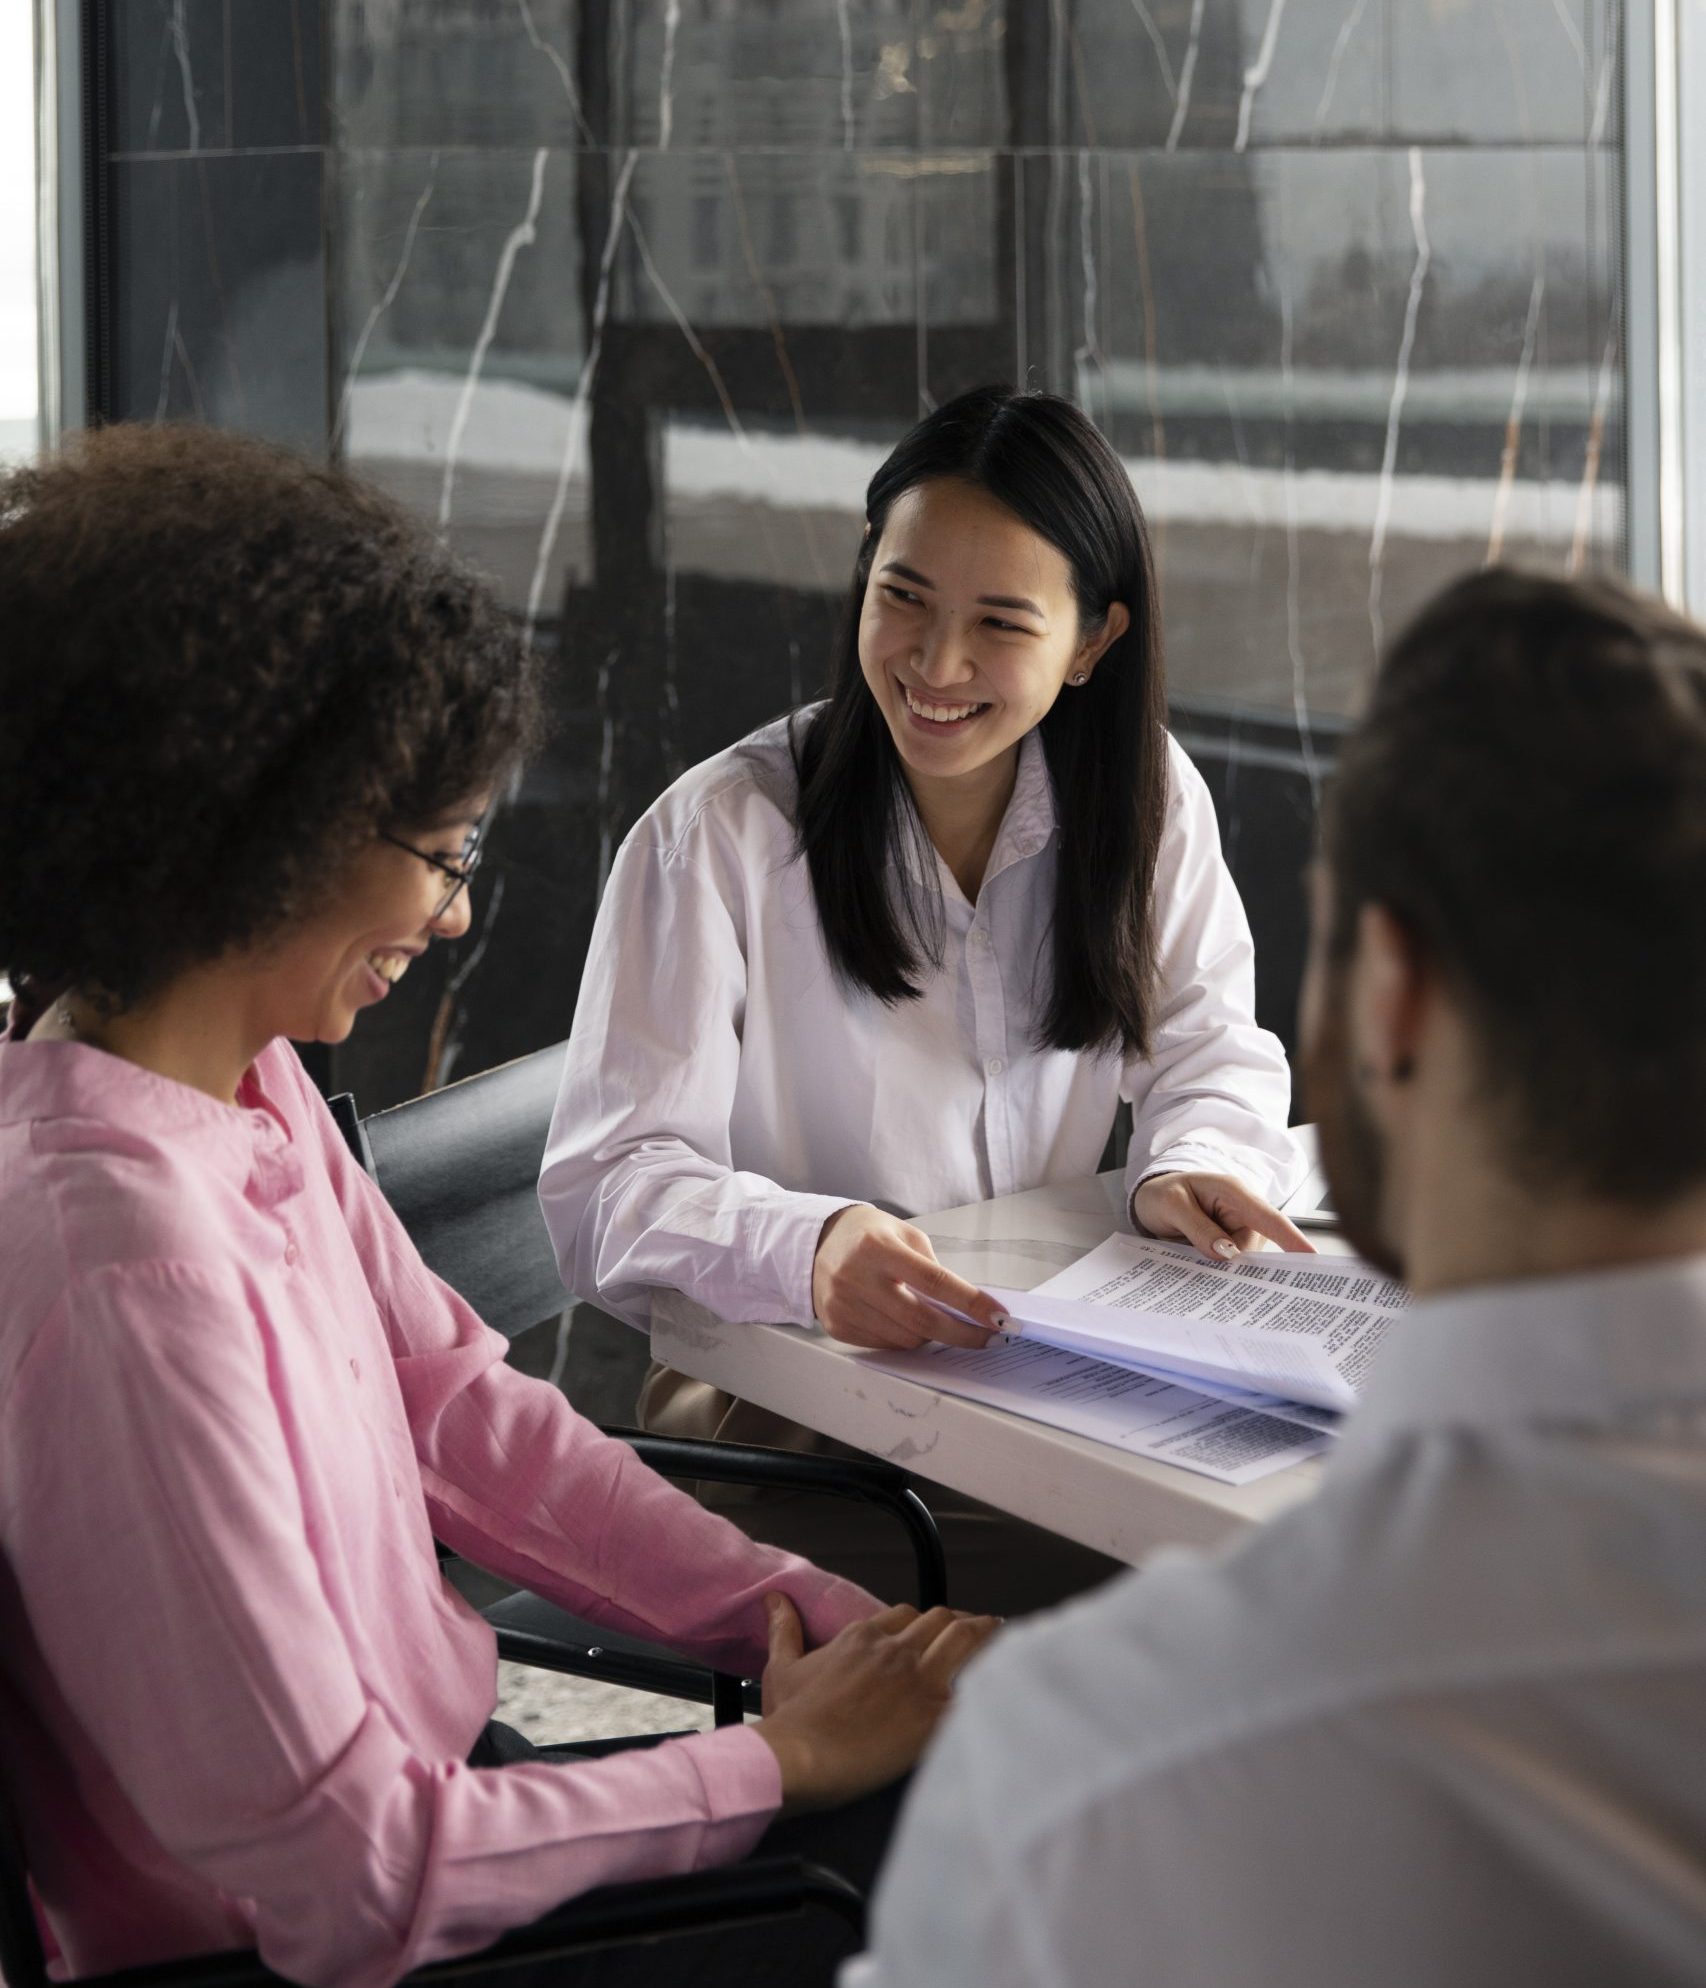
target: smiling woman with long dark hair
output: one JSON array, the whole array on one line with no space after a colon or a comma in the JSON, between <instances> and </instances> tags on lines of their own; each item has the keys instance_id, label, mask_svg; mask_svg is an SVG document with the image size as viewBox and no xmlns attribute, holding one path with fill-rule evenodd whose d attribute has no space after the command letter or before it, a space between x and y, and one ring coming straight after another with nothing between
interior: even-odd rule
<instances>
[{"instance_id":1,"label":"smiling woman with long dark hair","mask_svg":"<svg viewBox=\"0 0 1706 1988\"><path fill-rule=\"evenodd\" d=\"M587 963L540 1193L569 1288L644 1326L656 1289L678 1287L730 1320L820 1320L834 1337L856 1346L984 1345L998 1315L990 1299L940 1265L911 1216L1094 1172L1124 1100L1134 1112L1126 1192L1136 1222L1222 1259L1267 1238L1309 1246L1272 1206L1296 1180L1284 1053L1254 1022L1252 948L1204 782L1166 733L1161 631L1145 521L1120 460L1083 414L1059 397L987 387L944 405L904 438L873 477L829 697L690 771L639 821L614 866ZM1090 1570L1073 1548L1018 1536L977 1513L952 1552L957 1591L1008 1611L1080 1584ZM642 1399L653 1427L774 1438L775 1423L661 1371ZM746 1517L777 1536L777 1512Z\"/></svg>"}]
</instances>

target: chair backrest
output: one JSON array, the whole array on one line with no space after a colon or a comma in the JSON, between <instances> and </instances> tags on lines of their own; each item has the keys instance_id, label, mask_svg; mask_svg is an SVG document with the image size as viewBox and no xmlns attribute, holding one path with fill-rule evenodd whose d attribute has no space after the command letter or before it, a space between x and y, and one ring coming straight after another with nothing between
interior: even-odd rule
<instances>
[{"instance_id":1,"label":"chair backrest","mask_svg":"<svg viewBox=\"0 0 1706 1988\"><path fill-rule=\"evenodd\" d=\"M564 1046L559 1044L359 1121L367 1152L359 1153L430 1268L461 1294L489 1325L511 1337L564 1310L573 1301L564 1291L537 1198L537 1184L560 1078Z\"/></svg>"},{"instance_id":2,"label":"chair backrest","mask_svg":"<svg viewBox=\"0 0 1706 1988\"><path fill-rule=\"evenodd\" d=\"M28 1886L22 1842L4 1788L0 1786L0 1980L9 1988L47 1988L48 1974Z\"/></svg>"},{"instance_id":3,"label":"chair backrest","mask_svg":"<svg viewBox=\"0 0 1706 1988\"><path fill-rule=\"evenodd\" d=\"M6 1763L18 1760L24 1719L10 1680L0 1671L0 1981L8 1988L48 1988L47 1967L27 1878L27 1864ZM19 1619L23 1604L7 1560L0 1555L0 1589L4 1589L4 1607L8 1619Z\"/></svg>"}]
</instances>

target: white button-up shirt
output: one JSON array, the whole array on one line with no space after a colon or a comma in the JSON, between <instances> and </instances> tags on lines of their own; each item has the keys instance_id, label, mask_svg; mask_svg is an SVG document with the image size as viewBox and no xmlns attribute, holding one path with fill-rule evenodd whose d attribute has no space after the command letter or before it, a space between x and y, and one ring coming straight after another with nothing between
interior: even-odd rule
<instances>
[{"instance_id":1,"label":"white button-up shirt","mask_svg":"<svg viewBox=\"0 0 1706 1988\"><path fill-rule=\"evenodd\" d=\"M1010 1630L972 1669L907 1808L876 1904L872 1953L844 1971L844 1988L1375 1988L1649 1988L1706 1982L1706 1255L1629 1272L1491 1286L1418 1306L1392 1335L1316 1497L1218 1559L1174 1553L1035 1626Z\"/></svg>"},{"instance_id":2,"label":"white button-up shirt","mask_svg":"<svg viewBox=\"0 0 1706 1988\"><path fill-rule=\"evenodd\" d=\"M1202 777L1176 744L1170 752L1170 799L1156 882L1160 972L1150 1058L1038 1048L1034 1037L1048 997L1056 822L1044 754L1034 733L1023 741L1014 789L974 905L936 857L944 914L943 964L925 973L921 998L890 1007L838 979L825 950L807 868L795 849L796 774L781 721L688 772L637 822L614 864L591 941L539 1191L567 1288L644 1327L656 1288L681 1289L724 1318L780 1323L811 1318L811 1269L823 1222L841 1206L864 1201L910 1217L1094 1172L1123 1098L1135 1107L1128 1181L1165 1168L1235 1172L1270 1201L1292 1191L1303 1168L1287 1126L1290 1081L1281 1045L1254 1023L1252 944Z\"/></svg>"}]
</instances>

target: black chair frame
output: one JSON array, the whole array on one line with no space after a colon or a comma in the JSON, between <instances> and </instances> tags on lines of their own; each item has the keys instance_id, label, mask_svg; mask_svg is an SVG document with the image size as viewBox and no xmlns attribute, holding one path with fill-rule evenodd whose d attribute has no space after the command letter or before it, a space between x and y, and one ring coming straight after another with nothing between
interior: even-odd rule
<instances>
[{"instance_id":1,"label":"black chair frame","mask_svg":"<svg viewBox=\"0 0 1706 1988\"><path fill-rule=\"evenodd\" d=\"M927 1507L909 1485L904 1470L879 1459L842 1459L739 1444L658 1436L612 1426L603 1432L627 1442L648 1466L670 1479L802 1490L864 1502L889 1512L906 1531L914 1552L921 1609L936 1605L945 1590L945 1563L939 1534ZM524 1590L482 1611L496 1632L500 1656L528 1665L712 1706L717 1725L731 1724L760 1709L759 1682L710 1670L654 1644L584 1624Z\"/></svg>"}]
</instances>

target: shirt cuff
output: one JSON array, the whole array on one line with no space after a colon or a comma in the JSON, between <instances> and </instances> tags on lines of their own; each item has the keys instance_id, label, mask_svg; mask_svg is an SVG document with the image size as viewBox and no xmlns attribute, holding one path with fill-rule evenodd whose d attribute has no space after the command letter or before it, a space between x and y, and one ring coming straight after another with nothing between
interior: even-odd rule
<instances>
[{"instance_id":1,"label":"shirt cuff","mask_svg":"<svg viewBox=\"0 0 1706 1988\"><path fill-rule=\"evenodd\" d=\"M704 1794L708 1827L698 1866L736 1860L749 1852L779 1812L783 1797L781 1769L773 1750L753 1728L744 1724L722 1727L675 1742L691 1751Z\"/></svg>"},{"instance_id":2,"label":"shirt cuff","mask_svg":"<svg viewBox=\"0 0 1706 1988\"><path fill-rule=\"evenodd\" d=\"M787 1216L772 1244L773 1260L787 1321L806 1325L814 1320L812 1289L816 1253L823 1228L830 1217L858 1203L847 1198L800 1193L788 1196Z\"/></svg>"},{"instance_id":3,"label":"shirt cuff","mask_svg":"<svg viewBox=\"0 0 1706 1988\"><path fill-rule=\"evenodd\" d=\"M858 1585L814 1567L812 1571L819 1579L809 1599L795 1591L791 1596L800 1612L812 1648L818 1647L852 1624L870 1618L888 1605Z\"/></svg>"}]
</instances>

